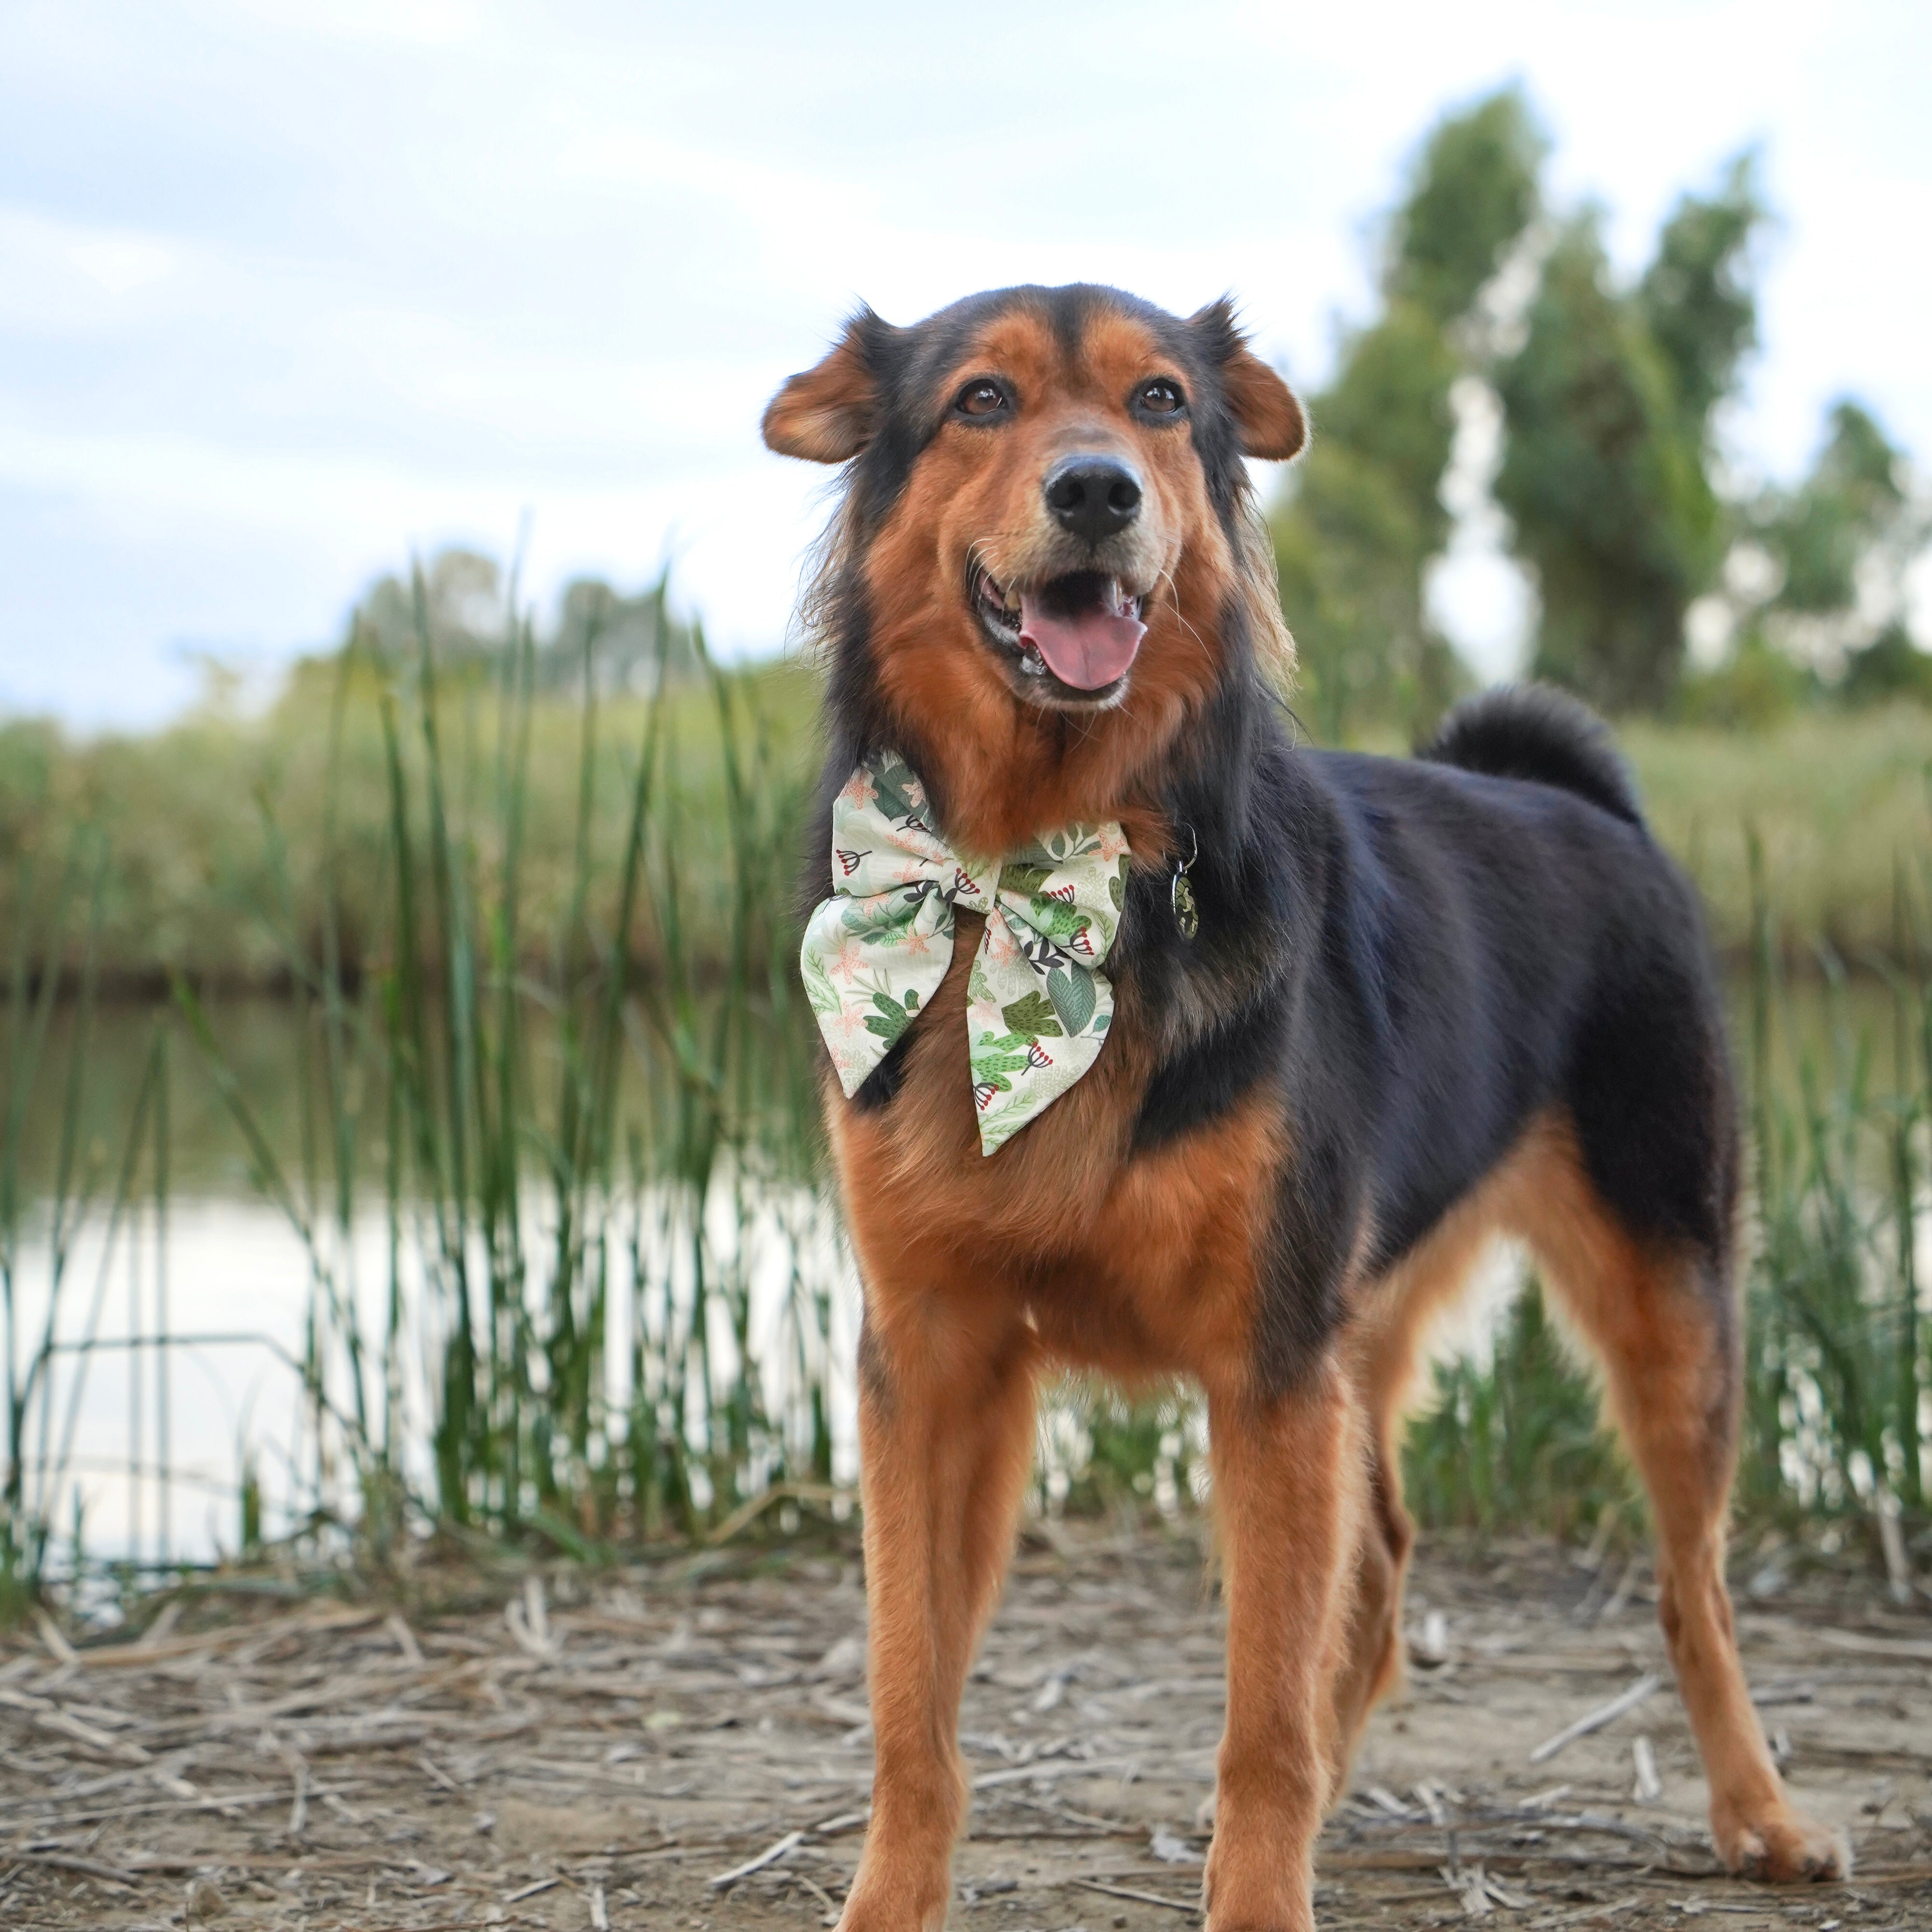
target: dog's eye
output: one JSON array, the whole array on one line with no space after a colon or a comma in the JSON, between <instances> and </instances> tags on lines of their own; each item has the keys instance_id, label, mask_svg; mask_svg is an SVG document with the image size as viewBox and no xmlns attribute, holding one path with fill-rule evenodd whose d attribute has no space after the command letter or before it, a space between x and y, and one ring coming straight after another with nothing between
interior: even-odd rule
<instances>
[{"instance_id":1,"label":"dog's eye","mask_svg":"<svg viewBox=\"0 0 1932 1932\"><path fill-rule=\"evenodd\" d=\"M956 399L955 408L961 415L984 418L1001 412L1010 407L1006 391L997 382L982 377L968 382Z\"/></svg>"},{"instance_id":2,"label":"dog's eye","mask_svg":"<svg viewBox=\"0 0 1932 1932\"><path fill-rule=\"evenodd\" d=\"M1183 397L1178 385L1168 379L1156 379L1141 386L1136 399L1143 412L1156 415L1171 415L1178 412L1183 406Z\"/></svg>"}]
</instances>

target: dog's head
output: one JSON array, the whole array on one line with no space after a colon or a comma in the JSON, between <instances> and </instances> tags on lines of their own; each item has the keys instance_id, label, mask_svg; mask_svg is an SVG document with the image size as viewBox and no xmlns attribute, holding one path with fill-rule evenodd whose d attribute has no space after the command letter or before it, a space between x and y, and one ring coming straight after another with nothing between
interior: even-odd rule
<instances>
[{"instance_id":1,"label":"dog's head","mask_svg":"<svg viewBox=\"0 0 1932 1932\"><path fill-rule=\"evenodd\" d=\"M764 439L778 452L850 468L820 590L826 628L860 630L887 710L917 743L988 732L1000 742L1034 736L1060 713L1088 714L1080 746L1151 748L1224 673L1229 605L1278 631L1271 573L1254 536L1244 457L1290 458L1304 440L1303 413L1284 382L1249 350L1225 302L1183 320L1111 289L1018 288L967 298L912 328L897 328L862 310L823 362L787 382L766 412Z\"/></svg>"}]
</instances>

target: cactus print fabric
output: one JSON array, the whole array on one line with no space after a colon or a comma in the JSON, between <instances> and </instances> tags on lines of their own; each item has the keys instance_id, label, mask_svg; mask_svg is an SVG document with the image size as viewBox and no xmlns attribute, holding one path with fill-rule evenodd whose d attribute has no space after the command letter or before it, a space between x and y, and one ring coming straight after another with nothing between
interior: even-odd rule
<instances>
[{"instance_id":1,"label":"cactus print fabric","mask_svg":"<svg viewBox=\"0 0 1932 1932\"><path fill-rule=\"evenodd\" d=\"M888 752L854 772L834 803L832 896L815 908L802 943L802 982L846 1095L854 1094L940 986L952 955L956 906L985 914L987 922L968 982L968 1054L982 1153L989 1156L1088 1070L1103 1046L1113 1007L1112 986L1100 969L1116 936L1124 892L1129 848L1118 824L1069 827L990 865L957 855L927 820L924 790L904 760Z\"/></svg>"}]
</instances>

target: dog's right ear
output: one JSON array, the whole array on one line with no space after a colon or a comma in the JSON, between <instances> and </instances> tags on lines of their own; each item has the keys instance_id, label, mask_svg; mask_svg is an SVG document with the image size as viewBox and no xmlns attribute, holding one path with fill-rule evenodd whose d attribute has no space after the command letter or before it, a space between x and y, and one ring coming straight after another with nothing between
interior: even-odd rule
<instances>
[{"instance_id":1,"label":"dog's right ear","mask_svg":"<svg viewBox=\"0 0 1932 1932\"><path fill-rule=\"evenodd\" d=\"M875 358L883 338L898 332L865 307L848 322L839 342L816 367L790 377L771 402L763 418L763 440L776 453L828 464L843 464L860 452L871 440L876 428L878 394Z\"/></svg>"}]
</instances>

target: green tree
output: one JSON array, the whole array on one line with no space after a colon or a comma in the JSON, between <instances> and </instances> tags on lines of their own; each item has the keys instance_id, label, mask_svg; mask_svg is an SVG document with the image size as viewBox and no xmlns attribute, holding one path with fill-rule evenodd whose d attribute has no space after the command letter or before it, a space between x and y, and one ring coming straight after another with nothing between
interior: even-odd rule
<instances>
[{"instance_id":1,"label":"green tree","mask_svg":"<svg viewBox=\"0 0 1932 1932\"><path fill-rule=\"evenodd\" d=\"M1464 675L1450 646L1428 622L1423 595L1423 569L1447 539L1450 521L1439 494L1455 434L1450 389L1470 362L1458 326L1536 212L1544 142L1519 92L1510 88L1443 121L1425 142L1412 170L1410 190L1390 223L1380 283L1383 312L1345 339L1334 382L1310 401L1311 442L1272 518L1285 614L1298 643L1302 692L1318 734L1333 742L1365 716L1426 723L1454 695Z\"/></svg>"},{"instance_id":2,"label":"green tree","mask_svg":"<svg viewBox=\"0 0 1932 1932\"><path fill-rule=\"evenodd\" d=\"M1672 374L1678 408L1687 426L1708 437L1712 410L1732 391L1741 362L1756 344L1756 300L1748 278L1752 241L1766 214L1756 185L1756 160L1748 153L1732 160L1715 197L1684 196L1660 237L1657 254L1636 291L1639 309Z\"/></svg>"},{"instance_id":3,"label":"green tree","mask_svg":"<svg viewBox=\"0 0 1932 1932\"><path fill-rule=\"evenodd\" d=\"M669 614L664 580L628 597L599 578L573 579L562 594L554 627L538 649L537 681L543 688L576 689L581 685L587 652L594 686L600 692L647 692L657 673L661 628L664 632L664 674L673 680L694 674L698 663L693 628Z\"/></svg>"},{"instance_id":4,"label":"green tree","mask_svg":"<svg viewBox=\"0 0 1932 1932\"><path fill-rule=\"evenodd\" d=\"M1540 203L1539 173L1548 146L1520 91L1512 87L1490 96L1472 109L1443 119L1426 142L1414 169L1410 193L1394 219L1384 283L1390 299L1412 302L1442 326L1450 325L1467 312L1508 250L1537 214Z\"/></svg>"},{"instance_id":5,"label":"green tree","mask_svg":"<svg viewBox=\"0 0 1932 1932\"><path fill-rule=\"evenodd\" d=\"M1744 614L1742 650L1770 649L1796 662L1833 674L1842 666L1844 694L1856 703L1907 693L1932 700L1932 659L1913 645L1904 623L1906 569L1927 535L1924 518L1907 495L1904 455L1865 407L1842 398L1828 412L1826 438L1808 475L1795 489L1766 490L1754 507L1750 536L1768 554L1773 567L1768 593Z\"/></svg>"},{"instance_id":6,"label":"green tree","mask_svg":"<svg viewBox=\"0 0 1932 1932\"><path fill-rule=\"evenodd\" d=\"M359 602L355 617L367 639L392 656L412 656L418 647L418 625L426 630L432 651L439 659L454 663L487 659L500 651L510 627L501 571L495 560L459 546L440 550L427 565L412 568L406 575L386 574L370 587Z\"/></svg>"},{"instance_id":7,"label":"green tree","mask_svg":"<svg viewBox=\"0 0 1932 1932\"><path fill-rule=\"evenodd\" d=\"M1850 611L1858 604L1860 563L1893 532L1906 501L1900 478L1902 456L1871 415L1855 401L1841 399L1830 411L1825 442L1805 482L1792 493L1772 493L1766 502L1760 532L1780 568L1781 580L1769 604L1772 610L1803 616L1832 616Z\"/></svg>"},{"instance_id":8,"label":"green tree","mask_svg":"<svg viewBox=\"0 0 1932 1932\"><path fill-rule=\"evenodd\" d=\"M1656 259L1634 290L1615 286L1601 242L1600 216L1588 210L1565 224L1546 260L1521 347L1497 373L1508 438L1495 495L1512 520L1515 550L1534 572L1542 605L1533 668L1611 710L1659 708L1672 693L1682 666L1685 611L1713 580L1726 548L1727 518L1711 481L1714 411L1734 389L1740 362L1755 340L1755 305L1748 279L1750 242L1764 216L1749 158L1733 163L1712 197L1684 196L1660 236Z\"/></svg>"}]
</instances>

